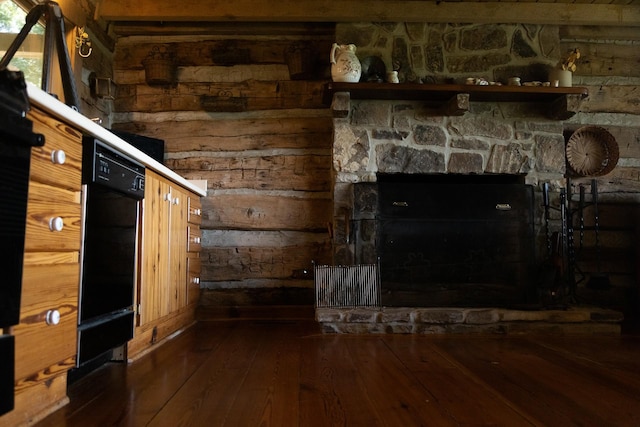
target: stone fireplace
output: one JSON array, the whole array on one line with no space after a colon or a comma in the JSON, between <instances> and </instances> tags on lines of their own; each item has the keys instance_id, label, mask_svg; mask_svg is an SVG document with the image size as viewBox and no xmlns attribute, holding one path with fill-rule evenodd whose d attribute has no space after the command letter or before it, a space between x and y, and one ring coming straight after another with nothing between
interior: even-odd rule
<instances>
[{"instance_id":1,"label":"stone fireplace","mask_svg":"<svg viewBox=\"0 0 640 427\"><path fill-rule=\"evenodd\" d=\"M496 306L523 306L535 303L536 293L535 285L536 266L546 254L534 248L541 247L545 250L539 188L544 181L556 188L562 187L565 168L562 122L546 119L539 106L514 103L474 104L464 116L443 116L418 101L353 100L347 92L335 93L332 106L334 114L333 166L334 170L334 224L333 247L334 263L342 265L380 263L382 282L383 306L456 306L463 307Z\"/></svg>"},{"instance_id":2,"label":"stone fireplace","mask_svg":"<svg viewBox=\"0 0 640 427\"><path fill-rule=\"evenodd\" d=\"M472 104L463 116L446 116L418 101L386 100L355 100L346 92L334 93L332 105L334 119L333 172L333 261L335 265L370 264L379 261L382 286L382 308L317 308L316 317L325 332L356 333L432 333L558 331L562 332L619 333L621 314L610 310L576 307L552 308L537 306L537 269L546 256L541 187L546 181L555 191L563 187L565 170L563 122L545 118L544 106L521 103L492 103ZM393 247L385 244L385 203L399 209L411 208L415 203L438 204L422 194L454 195L443 202L463 224L462 231L451 229L451 224L435 224L440 246L447 240L447 231L463 233L449 250L449 254L462 253L455 264L435 266L430 262L421 263L424 270L438 273L429 289L409 277L422 266L418 259L404 278ZM487 193L498 197L487 202L493 215L507 214L496 230L488 229L485 221L474 222L464 215L478 215L478 191L490 188ZM414 242L402 241L400 246L420 245L420 226L415 223L400 233ZM422 256L430 251L412 249L402 254L405 260ZM491 267L493 272L479 271L465 275L463 263L480 269ZM470 240L464 233L479 230L473 239L489 238L485 245ZM503 203L502 196L512 191L519 195ZM436 185L455 185L455 189L436 190ZM401 290L388 289L398 279ZM407 203L406 194L415 194L415 199ZM476 259L467 259L468 254L475 254Z\"/></svg>"}]
</instances>

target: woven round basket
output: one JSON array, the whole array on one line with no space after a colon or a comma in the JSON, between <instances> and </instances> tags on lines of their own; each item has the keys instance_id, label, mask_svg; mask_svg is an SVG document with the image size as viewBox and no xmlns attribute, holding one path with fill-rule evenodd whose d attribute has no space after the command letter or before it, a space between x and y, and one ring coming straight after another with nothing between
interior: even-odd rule
<instances>
[{"instance_id":1,"label":"woven round basket","mask_svg":"<svg viewBox=\"0 0 640 427\"><path fill-rule=\"evenodd\" d=\"M578 129L572 134L566 146L566 154L567 162L572 172L579 176L601 176L609 173L616 167L619 157L619 147L614 137L604 128L596 126L586 126Z\"/></svg>"}]
</instances>

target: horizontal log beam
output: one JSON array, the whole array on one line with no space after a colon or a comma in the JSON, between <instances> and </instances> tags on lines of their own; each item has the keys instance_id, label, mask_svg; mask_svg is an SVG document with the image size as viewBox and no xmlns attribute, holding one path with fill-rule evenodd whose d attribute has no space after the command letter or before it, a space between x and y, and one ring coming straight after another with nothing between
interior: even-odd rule
<instances>
[{"instance_id":1,"label":"horizontal log beam","mask_svg":"<svg viewBox=\"0 0 640 427\"><path fill-rule=\"evenodd\" d=\"M135 2L127 0L101 0L97 9L97 17L110 21L193 22L240 22L245 21L260 22L401 22L460 23L506 23L572 25L640 26L640 6L635 0L625 4L599 4L495 1L481 2L455 1L377 0L366 1L360 0L333 1L329 0L286 0L275 2L252 0L219 1L201 0L185 0L178 2L171 0L142 0Z\"/></svg>"}]
</instances>

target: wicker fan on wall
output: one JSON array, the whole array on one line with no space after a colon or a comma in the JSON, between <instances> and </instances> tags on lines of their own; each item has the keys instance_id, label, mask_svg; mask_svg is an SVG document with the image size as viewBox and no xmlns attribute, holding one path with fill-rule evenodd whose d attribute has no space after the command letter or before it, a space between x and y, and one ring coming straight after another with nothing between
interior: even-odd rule
<instances>
[{"instance_id":1,"label":"wicker fan on wall","mask_svg":"<svg viewBox=\"0 0 640 427\"><path fill-rule=\"evenodd\" d=\"M619 157L619 148L615 139L606 129L595 126L585 126L575 131L571 136L566 146L566 155L568 164L571 170L579 176L600 176L605 175L612 171L617 164Z\"/></svg>"}]
</instances>

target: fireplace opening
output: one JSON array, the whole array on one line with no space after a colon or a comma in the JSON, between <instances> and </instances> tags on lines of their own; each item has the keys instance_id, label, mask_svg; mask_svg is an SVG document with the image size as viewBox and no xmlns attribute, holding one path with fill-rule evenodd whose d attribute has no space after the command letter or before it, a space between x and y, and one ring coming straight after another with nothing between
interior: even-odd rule
<instances>
[{"instance_id":1,"label":"fireplace opening","mask_svg":"<svg viewBox=\"0 0 640 427\"><path fill-rule=\"evenodd\" d=\"M439 307L499 307L522 308L535 302L535 248L533 187L525 184L523 175L394 174L378 174L374 187L365 186L365 191L355 191L368 197L355 197L355 200L367 200L371 206L372 190L377 199L375 206L373 252L379 260L383 306Z\"/></svg>"}]
</instances>

